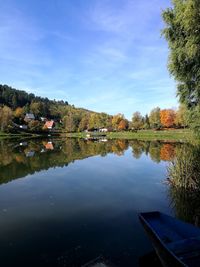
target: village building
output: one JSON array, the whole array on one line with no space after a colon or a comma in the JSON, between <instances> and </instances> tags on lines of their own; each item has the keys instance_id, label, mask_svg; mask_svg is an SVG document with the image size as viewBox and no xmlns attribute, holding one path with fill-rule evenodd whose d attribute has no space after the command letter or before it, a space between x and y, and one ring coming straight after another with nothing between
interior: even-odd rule
<instances>
[{"instance_id":1,"label":"village building","mask_svg":"<svg viewBox=\"0 0 200 267\"><path fill-rule=\"evenodd\" d=\"M55 125L55 123L52 119L51 121L46 121L44 125L44 127L48 129L52 129Z\"/></svg>"},{"instance_id":2,"label":"village building","mask_svg":"<svg viewBox=\"0 0 200 267\"><path fill-rule=\"evenodd\" d=\"M24 121L29 122L27 121L35 120L35 117L33 113L26 113L24 120Z\"/></svg>"},{"instance_id":3,"label":"village building","mask_svg":"<svg viewBox=\"0 0 200 267\"><path fill-rule=\"evenodd\" d=\"M108 129L106 128L101 128L100 127L99 132L108 132Z\"/></svg>"}]
</instances>

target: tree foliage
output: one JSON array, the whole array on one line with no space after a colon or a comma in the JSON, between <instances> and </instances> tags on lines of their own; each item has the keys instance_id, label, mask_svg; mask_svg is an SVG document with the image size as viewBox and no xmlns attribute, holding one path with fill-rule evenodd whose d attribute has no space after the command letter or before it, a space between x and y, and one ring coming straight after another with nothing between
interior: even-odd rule
<instances>
[{"instance_id":1,"label":"tree foliage","mask_svg":"<svg viewBox=\"0 0 200 267\"><path fill-rule=\"evenodd\" d=\"M153 128L160 128L161 124L160 117L160 109L161 108L157 107L153 109L152 109L150 113L149 118L150 127Z\"/></svg>"},{"instance_id":2,"label":"tree foliage","mask_svg":"<svg viewBox=\"0 0 200 267\"><path fill-rule=\"evenodd\" d=\"M175 124L179 127L187 127L188 125L189 113L187 108L183 103L181 106L180 104L178 111L177 109L175 120Z\"/></svg>"},{"instance_id":3,"label":"tree foliage","mask_svg":"<svg viewBox=\"0 0 200 267\"><path fill-rule=\"evenodd\" d=\"M137 130L142 128L142 127L144 123L143 118L140 112L138 112L138 111L134 113L132 119L132 127Z\"/></svg>"},{"instance_id":4,"label":"tree foliage","mask_svg":"<svg viewBox=\"0 0 200 267\"><path fill-rule=\"evenodd\" d=\"M5 131L9 130L10 126L11 128L12 118L13 116L12 111L9 107L5 106L4 107L0 107L0 129L1 131Z\"/></svg>"},{"instance_id":5,"label":"tree foliage","mask_svg":"<svg viewBox=\"0 0 200 267\"><path fill-rule=\"evenodd\" d=\"M168 67L170 72L175 78L178 83L178 89L177 93L181 102L187 104L188 108L189 107L195 106L200 104L200 35L200 0L172 0L172 7L165 10L162 15L166 26L164 30L163 29L163 34L168 42L169 47L170 51Z\"/></svg>"},{"instance_id":6,"label":"tree foliage","mask_svg":"<svg viewBox=\"0 0 200 267\"><path fill-rule=\"evenodd\" d=\"M175 123L175 111L171 109L165 109L160 111L160 116L161 124L165 127L173 127Z\"/></svg>"},{"instance_id":7,"label":"tree foliage","mask_svg":"<svg viewBox=\"0 0 200 267\"><path fill-rule=\"evenodd\" d=\"M119 122L118 129L118 130L122 131L128 129L129 124L128 121L129 120L123 119Z\"/></svg>"}]
</instances>

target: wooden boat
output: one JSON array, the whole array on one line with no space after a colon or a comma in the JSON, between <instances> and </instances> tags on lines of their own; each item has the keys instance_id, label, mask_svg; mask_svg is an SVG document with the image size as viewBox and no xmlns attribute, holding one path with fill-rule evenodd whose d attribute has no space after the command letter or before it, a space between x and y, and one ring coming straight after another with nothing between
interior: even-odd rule
<instances>
[{"instance_id":1,"label":"wooden boat","mask_svg":"<svg viewBox=\"0 0 200 267\"><path fill-rule=\"evenodd\" d=\"M200 267L200 229L190 224L183 222L172 217L156 211L154 212L140 213L139 218L144 228L152 242L157 254L159 257L163 266L168 267L184 266L193 267Z\"/></svg>"}]
</instances>

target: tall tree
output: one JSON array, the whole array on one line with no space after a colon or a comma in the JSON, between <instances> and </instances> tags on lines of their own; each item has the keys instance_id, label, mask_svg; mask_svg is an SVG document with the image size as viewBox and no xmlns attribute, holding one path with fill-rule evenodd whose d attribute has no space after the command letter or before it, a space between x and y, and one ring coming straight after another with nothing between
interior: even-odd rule
<instances>
[{"instance_id":1,"label":"tall tree","mask_svg":"<svg viewBox=\"0 0 200 267\"><path fill-rule=\"evenodd\" d=\"M149 116L150 127L153 128L160 128L161 124L160 117L160 109L161 108L157 107L153 109L152 109Z\"/></svg>"},{"instance_id":2,"label":"tall tree","mask_svg":"<svg viewBox=\"0 0 200 267\"><path fill-rule=\"evenodd\" d=\"M4 108L0 107L0 129L1 131L5 131L9 130L9 128L11 124L12 116L13 116L12 111L9 107L6 106L2 107Z\"/></svg>"},{"instance_id":3,"label":"tall tree","mask_svg":"<svg viewBox=\"0 0 200 267\"><path fill-rule=\"evenodd\" d=\"M160 111L160 116L161 124L165 127L170 127L174 126L175 122L175 117L176 115L174 110L170 109L165 109Z\"/></svg>"},{"instance_id":4,"label":"tall tree","mask_svg":"<svg viewBox=\"0 0 200 267\"><path fill-rule=\"evenodd\" d=\"M162 15L164 21L166 25L165 29L163 30L163 34L168 42L170 50L169 62L168 67L170 72L175 78L178 82L178 92L177 92L181 102L186 103L189 107L194 106L200 104L200 35L200 0L172 0L172 7L165 10Z\"/></svg>"},{"instance_id":5,"label":"tall tree","mask_svg":"<svg viewBox=\"0 0 200 267\"><path fill-rule=\"evenodd\" d=\"M144 118L144 127L145 129L149 129L150 127L150 123L148 114L146 114Z\"/></svg>"},{"instance_id":6,"label":"tall tree","mask_svg":"<svg viewBox=\"0 0 200 267\"><path fill-rule=\"evenodd\" d=\"M139 113L138 111L134 113L132 119L132 127L137 130L142 128L144 123L143 118L140 112Z\"/></svg>"},{"instance_id":7,"label":"tall tree","mask_svg":"<svg viewBox=\"0 0 200 267\"><path fill-rule=\"evenodd\" d=\"M124 115L120 113L117 113L119 114L114 115L112 119L112 126L114 130L117 130L120 122L123 118L124 120Z\"/></svg>"},{"instance_id":8,"label":"tall tree","mask_svg":"<svg viewBox=\"0 0 200 267\"><path fill-rule=\"evenodd\" d=\"M188 117L189 115L188 110L184 104L183 104L179 106L179 108L176 113L175 124L179 127L184 127L188 126Z\"/></svg>"},{"instance_id":9,"label":"tall tree","mask_svg":"<svg viewBox=\"0 0 200 267\"><path fill-rule=\"evenodd\" d=\"M128 121L129 120L123 119L122 119L119 124L118 126L118 130L122 131L128 129L129 124Z\"/></svg>"},{"instance_id":10,"label":"tall tree","mask_svg":"<svg viewBox=\"0 0 200 267\"><path fill-rule=\"evenodd\" d=\"M70 111L68 114L69 115L67 115L63 118L64 126L65 130L68 132L74 132L75 128L74 124L73 115Z\"/></svg>"},{"instance_id":11,"label":"tall tree","mask_svg":"<svg viewBox=\"0 0 200 267\"><path fill-rule=\"evenodd\" d=\"M172 0L172 8L166 9L163 13L163 18L166 24L163 34L168 42L170 50L169 62L168 67L170 72L178 82L178 88L177 93L181 102L186 104L189 109L189 124L192 129L200 135L200 89L200 32L200 0Z\"/></svg>"}]
</instances>

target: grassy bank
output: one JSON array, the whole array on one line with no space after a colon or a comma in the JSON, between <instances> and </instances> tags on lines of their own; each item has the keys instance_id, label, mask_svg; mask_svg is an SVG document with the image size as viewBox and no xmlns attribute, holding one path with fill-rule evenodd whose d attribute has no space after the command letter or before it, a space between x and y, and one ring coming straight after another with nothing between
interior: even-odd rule
<instances>
[{"instance_id":1,"label":"grassy bank","mask_svg":"<svg viewBox=\"0 0 200 267\"><path fill-rule=\"evenodd\" d=\"M191 140L192 136L192 134L190 130L184 130L180 129L182 130L163 130L159 131L149 130L142 130L135 132L112 132L106 133L106 137L109 139L128 139L151 140L166 140L183 141L187 141ZM66 135L68 136L66 137L72 137L85 138L87 137L87 133L70 133ZM91 133L91 137L94 137L99 135L96 133Z\"/></svg>"},{"instance_id":2,"label":"grassy bank","mask_svg":"<svg viewBox=\"0 0 200 267\"><path fill-rule=\"evenodd\" d=\"M127 139L131 140L135 139L142 140L166 140L187 142L188 141L194 140L194 138L191 131L187 129L188 130L176 130L172 129L174 130L162 130L158 131L150 130L142 130L135 132L124 131L122 132L115 132L103 133L104 137L108 138L109 139ZM80 132L80 133L76 132L78 133L63 133L59 135L62 137L68 137L85 138L89 137L88 134L92 137L101 137L101 133L96 132L96 133L91 132L91 133ZM33 137L38 137L41 135L28 133L14 134L0 132L0 139L20 138L22 137L26 138Z\"/></svg>"},{"instance_id":3,"label":"grassy bank","mask_svg":"<svg viewBox=\"0 0 200 267\"><path fill-rule=\"evenodd\" d=\"M149 130L140 130L142 131L134 132L112 132L107 134L107 137L110 138L116 138L131 139L150 140L168 140L183 141L187 141L191 139L192 138L192 134L191 131L187 130L163 130L159 131Z\"/></svg>"},{"instance_id":4,"label":"grassy bank","mask_svg":"<svg viewBox=\"0 0 200 267\"><path fill-rule=\"evenodd\" d=\"M21 137L26 138L28 138L36 136L39 136L34 134L28 133L19 133L15 134L11 133L5 133L0 131L0 140L5 139L6 139L23 138Z\"/></svg>"}]
</instances>

